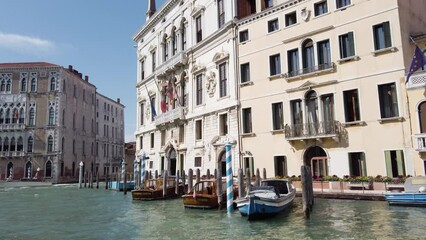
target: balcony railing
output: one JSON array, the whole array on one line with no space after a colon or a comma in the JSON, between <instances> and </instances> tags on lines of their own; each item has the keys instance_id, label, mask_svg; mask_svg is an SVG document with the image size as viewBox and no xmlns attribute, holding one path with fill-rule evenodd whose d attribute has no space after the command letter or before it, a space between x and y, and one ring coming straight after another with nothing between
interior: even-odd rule
<instances>
[{"instance_id":1,"label":"balcony railing","mask_svg":"<svg viewBox=\"0 0 426 240\"><path fill-rule=\"evenodd\" d=\"M285 76L287 78L300 77L307 76L313 74L317 74L328 71L333 71L335 67L335 63L333 61L332 63L328 63L322 64L315 66L310 67L297 70L286 73Z\"/></svg>"},{"instance_id":2,"label":"balcony railing","mask_svg":"<svg viewBox=\"0 0 426 240\"><path fill-rule=\"evenodd\" d=\"M411 75L406 85L407 89L416 88L424 88L426 85L426 71L424 71Z\"/></svg>"},{"instance_id":3,"label":"balcony railing","mask_svg":"<svg viewBox=\"0 0 426 240\"><path fill-rule=\"evenodd\" d=\"M285 136L287 140L298 140L296 139L304 140L304 139L337 137L340 133L341 126L340 122L336 121L325 121L321 122L309 123L303 124L287 125L285 128Z\"/></svg>"},{"instance_id":4,"label":"balcony railing","mask_svg":"<svg viewBox=\"0 0 426 240\"><path fill-rule=\"evenodd\" d=\"M422 133L424 134L418 134L414 135L415 141L415 143L417 143L416 147L416 151L421 152L426 152L426 133Z\"/></svg>"},{"instance_id":5,"label":"balcony railing","mask_svg":"<svg viewBox=\"0 0 426 240\"><path fill-rule=\"evenodd\" d=\"M23 157L25 154L25 152L21 151L6 151L4 152L0 152L0 156L5 157Z\"/></svg>"},{"instance_id":6,"label":"balcony railing","mask_svg":"<svg viewBox=\"0 0 426 240\"><path fill-rule=\"evenodd\" d=\"M15 124L0 124L0 130L5 130L3 131L10 130L24 130L25 128L25 124L17 123L13 123Z\"/></svg>"},{"instance_id":7,"label":"balcony railing","mask_svg":"<svg viewBox=\"0 0 426 240\"><path fill-rule=\"evenodd\" d=\"M177 107L174 109L160 114L155 117L155 123L156 125L160 125L165 123L172 122L179 119L183 120L184 118L184 107Z\"/></svg>"},{"instance_id":8,"label":"balcony railing","mask_svg":"<svg viewBox=\"0 0 426 240\"><path fill-rule=\"evenodd\" d=\"M156 70L157 72L157 76L161 76L167 73L167 71L175 69L175 68L183 65L186 64L187 60L187 56L185 52L180 52L173 56L165 62L158 66Z\"/></svg>"}]
</instances>

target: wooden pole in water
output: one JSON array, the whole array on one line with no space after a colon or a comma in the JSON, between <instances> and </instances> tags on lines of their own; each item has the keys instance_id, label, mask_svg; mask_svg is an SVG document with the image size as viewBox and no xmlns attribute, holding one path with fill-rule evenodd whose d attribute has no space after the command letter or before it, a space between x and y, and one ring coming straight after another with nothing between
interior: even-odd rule
<instances>
[{"instance_id":1,"label":"wooden pole in water","mask_svg":"<svg viewBox=\"0 0 426 240\"><path fill-rule=\"evenodd\" d=\"M99 189L99 173L96 173L96 188Z\"/></svg>"},{"instance_id":2,"label":"wooden pole in water","mask_svg":"<svg viewBox=\"0 0 426 240\"><path fill-rule=\"evenodd\" d=\"M105 177L105 188L107 191L108 187L108 174L106 174Z\"/></svg>"},{"instance_id":3,"label":"wooden pole in water","mask_svg":"<svg viewBox=\"0 0 426 240\"><path fill-rule=\"evenodd\" d=\"M154 178L157 179L158 177L158 170L155 170L155 173Z\"/></svg>"},{"instance_id":4,"label":"wooden pole in water","mask_svg":"<svg viewBox=\"0 0 426 240\"><path fill-rule=\"evenodd\" d=\"M196 183L199 183L200 181L200 169L197 169L196 172Z\"/></svg>"},{"instance_id":5,"label":"wooden pole in water","mask_svg":"<svg viewBox=\"0 0 426 240\"><path fill-rule=\"evenodd\" d=\"M177 170L175 178L175 194L178 195L179 195L179 170Z\"/></svg>"},{"instance_id":6,"label":"wooden pole in water","mask_svg":"<svg viewBox=\"0 0 426 240\"><path fill-rule=\"evenodd\" d=\"M208 179L210 179L210 171L211 170L207 169L207 174L206 172L207 178Z\"/></svg>"},{"instance_id":7,"label":"wooden pole in water","mask_svg":"<svg viewBox=\"0 0 426 240\"><path fill-rule=\"evenodd\" d=\"M245 193L247 196L250 192L250 187L251 183L250 182L251 178L250 169L248 168L246 168L246 177L245 181L246 179L245 186Z\"/></svg>"},{"instance_id":8,"label":"wooden pole in water","mask_svg":"<svg viewBox=\"0 0 426 240\"><path fill-rule=\"evenodd\" d=\"M266 179L267 178L266 169L267 168L263 168L263 179Z\"/></svg>"},{"instance_id":9,"label":"wooden pole in water","mask_svg":"<svg viewBox=\"0 0 426 240\"><path fill-rule=\"evenodd\" d=\"M93 188L93 174L91 171L89 175L90 184L90 188Z\"/></svg>"},{"instance_id":10,"label":"wooden pole in water","mask_svg":"<svg viewBox=\"0 0 426 240\"><path fill-rule=\"evenodd\" d=\"M260 186L260 172L258 168L257 168L256 172L255 185L255 186L259 187L257 186Z\"/></svg>"},{"instance_id":11,"label":"wooden pole in water","mask_svg":"<svg viewBox=\"0 0 426 240\"><path fill-rule=\"evenodd\" d=\"M87 188L87 172L84 172L84 188Z\"/></svg>"},{"instance_id":12,"label":"wooden pole in water","mask_svg":"<svg viewBox=\"0 0 426 240\"><path fill-rule=\"evenodd\" d=\"M243 171L240 167L238 170L238 197L241 198L243 197Z\"/></svg>"},{"instance_id":13,"label":"wooden pole in water","mask_svg":"<svg viewBox=\"0 0 426 240\"><path fill-rule=\"evenodd\" d=\"M123 187L124 195L127 195L127 174L125 170L124 177L124 183L123 181L124 186Z\"/></svg>"},{"instance_id":14,"label":"wooden pole in water","mask_svg":"<svg viewBox=\"0 0 426 240\"><path fill-rule=\"evenodd\" d=\"M222 209L223 207L222 190L223 192L222 185L223 187L222 180L222 173L219 169L217 172L217 179L216 177L217 185L217 191L218 201L219 209Z\"/></svg>"},{"instance_id":15,"label":"wooden pole in water","mask_svg":"<svg viewBox=\"0 0 426 240\"><path fill-rule=\"evenodd\" d=\"M217 169L215 169L214 172L214 179L217 179Z\"/></svg>"},{"instance_id":16,"label":"wooden pole in water","mask_svg":"<svg viewBox=\"0 0 426 240\"><path fill-rule=\"evenodd\" d=\"M164 199L167 195L167 179L168 171L166 170L164 170L163 179L163 197Z\"/></svg>"},{"instance_id":17,"label":"wooden pole in water","mask_svg":"<svg viewBox=\"0 0 426 240\"><path fill-rule=\"evenodd\" d=\"M187 192L186 185L186 179L185 170L182 170L182 179L183 189L184 187L183 192L186 193Z\"/></svg>"},{"instance_id":18,"label":"wooden pole in water","mask_svg":"<svg viewBox=\"0 0 426 240\"><path fill-rule=\"evenodd\" d=\"M193 170L191 169L189 169L188 176L188 192L189 194L192 189L193 187Z\"/></svg>"},{"instance_id":19,"label":"wooden pole in water","mask_svg":"<svg viewBox=\"0 0 426 240\"><path fill-rule=\"evenodd\" d=\"M309 166L301 166L302 187L302 199L304 218L309 219L310 217L310 212L312 211L313 199L312 178Z\"/></svg>"},{"instance_id":20,"label":"wooden pole in water","mask_svg":"<svg viewBox=\"0 0 426 240\"><path fill-rule=\"evenodd\" d=\"M83 167L83 163L81 162L80 162L79 173L79 189L83 188L82 187L83 175L82 169Z\"/></svg>"}]
</instances>

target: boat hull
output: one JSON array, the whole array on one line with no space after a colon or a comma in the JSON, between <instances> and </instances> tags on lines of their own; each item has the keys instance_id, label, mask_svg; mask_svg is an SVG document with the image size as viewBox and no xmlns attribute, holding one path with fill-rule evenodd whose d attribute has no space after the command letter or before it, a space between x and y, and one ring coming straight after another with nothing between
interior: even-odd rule
<instances>
[{"instance_id":1,"label":"boat hull","mask_svg":"<svg viewBox=\"0 0 426 240\"><path fill-rule=\"evenodd\" d=\"M384 195L386 199L390 206L391 205L414 206L425 207L426 207L426 193L388 193Z\"/></svg>"},{"instance_id":2,"label":"boat hull","mask_svg":"<svg viewBox=\"0 0 426 240\"><path fill-rule=\"evenodd\" d=\"M163 196L163 190L143 190L145 189L139 190L135 190L131 191L133 200L140 200L145 201L158 200L171 198L175 198L180 196L175 193L175 189L174 187L172 188L168 188L165 196ZM179 192L182 193L183 191L183 186L179 186Z\"/></svg>"},{"instance_id":3,"label":"boat hull","mask_svg":"<svg viewBox=\"0 0 426 240\"><path fill-rule=\"evenodd\" d=\"M216 195L212 195L198 194L194 196L193 194L190 194L182 196L183 202L184 207L189 208L209 209L216 208L219 206L218 201L218 199Z\"/></svg>"}]
</instances>

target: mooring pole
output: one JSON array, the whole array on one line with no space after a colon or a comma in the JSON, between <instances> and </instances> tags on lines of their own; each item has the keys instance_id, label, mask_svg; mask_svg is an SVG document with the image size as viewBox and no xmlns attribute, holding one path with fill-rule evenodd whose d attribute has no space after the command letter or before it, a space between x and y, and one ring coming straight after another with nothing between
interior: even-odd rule
<instances>
[{"instance_id":1,"label":"mooring pole","mask_svg":"<svg viewBox=\"0 0 426 240\"><path fill-rule=\"evenodd\" d=\"M186 185L186 179L185 170L182 170L182 177L183 191L185 194L187 192Z\"/></svg>"},{"instance_id":2,"label":"mooring pole","mask_svg":"<svg viewBox=\"0 0 426 240\"><path fill-rule=\"evenodd\" d=\"M264 180L267 179L266 168L263 168L263 178Z\"/></svg>"},{"instance_id":3,"label":"mooring pole","mask_svg":"<svg viewBox=\"0 0 426 240\"><path fill-rule=\"evenodd\" d=\"M256 185L257 187L260 186L260 172L258 168L256 170L255 187Z\"/></svg>"},{"instance_id":4,"label":"mooring pole","mask_svg":"<svg viewBox=\"0 0 426 240\"><path fill-rule=\"evenodd\" d=\"M200 169L196 169L196 183L199 183L200 181Z\"/></svg>"},{"instance_id":5,"label":"mooring pole","mask_svg":"<svg viewBox=\"0 0 426 240\"><path fill-rule=\"evenodd\" d=\"M79 165L79 187L81 190L82 186L83 170L83 165L84 165L82 161L81 161Z\"/></svg>"},{"instance_id":6,"label":"mooring pole","mask_svg":"<svg viewBox=\"0 0 426 240\"><path fill-rule=\"evenodd\" d=\"M177 170L175 177L175 194L178 195L179 195L179 170Z\"/></svg>"},{"instance_id":7,"label":"mooring pole","mask_svg":"<svg viewBox=\"0 0 426 240\"><path fill-rule=\"evenodd\" d=\"M302 200L304 217L307 219L311 218L310 217L310 212L312 211L313 199L312 179L311 175L310 168L309 166L301 166L302 189Z\"/></svg>"},{"instance_id":8,"label":"mooring pole","mask_svg":"<svg viewBox=\"0 0 426 240\"><path fill-rule=\"evenodd\" d=\"M226 192L227 196L227 211L228 213L232 213L233 211L233 178L232 165L231 148L231 144L232 143L228 142L225 144L226 154L226 170L227 188Z\"/></svg>"},{"instance_id":9,"label":"mooring pole","mask_svg":"<svg viewBox=\"0 0 426 240\"><path fill-rule=\"evenodd\" d=\"M250 192L251 178L250 169L248 168L246 168L246 177L245 181L246 179L245 186L245 193L247 196Z\"/></svg>"},{"instance_id":10,"label":"mooring pole","mask_svg":"<svg viewBox=\"0 0 426 240\"><path fill-rule=\"evenodd\" d=\"M189 169L188 176L188 192L189 194L192 189L193 187L193 170L191 169Z\"/></svg>"},{"instance_id":11,"label":"mooring pole","mask_svg":"<svg viewBox=\"0 0 426 240\"><path fill-rule=\"evenodd\" d=\"M243 182L244 184L243 177L243 171L240 167L238 170L238 197L241 198L243 197Z\"/></svg>"},{"instance_id":12,"label":"mooring pole","mask_svg":"<svg viewBox=\"0 0 426 240\"><path fill-rule=\"evenodd\" d=\"M168 171L166 170L164 170L163 179L164 179L163 182L163 198L166 198L167 194L167 183Z\"/></svg>"},{"instance_id":13,"label":"mooring pole","mask_svg":"<svg viewBox=\"0 0 426 240\"><path fill-rule=\"evenodd\" d=\"M207 175L207 179L210 179L210 170L208 168L206 174Z\"/></svg>"}]
</instances>

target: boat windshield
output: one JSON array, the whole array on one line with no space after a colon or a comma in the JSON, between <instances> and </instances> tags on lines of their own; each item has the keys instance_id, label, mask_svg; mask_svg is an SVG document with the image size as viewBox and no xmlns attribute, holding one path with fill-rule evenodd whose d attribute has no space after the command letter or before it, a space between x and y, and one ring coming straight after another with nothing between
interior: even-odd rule
<instances>
[{"instance_id":1,"label":"boat windshield","mask_svg":"<svg viewBox=\"0 0 426 240\"><path fill-rule=\"evenodd\" d=\"M288 194L289 192L288 186L286 181L263 181L262 184L262 186L272 186L276 188L280 194Z\"/></svg>"},{"instance_id":2,"label":"boat windshield","mask_svg":"<svg viewBox=\"0 0 426 240\"><path fill-rule=\"evenodd\" d=\"M198 182L194 187L196 192L199 193L212 194L213 186L213 182Z\"/></svg>"}]
</instances>

